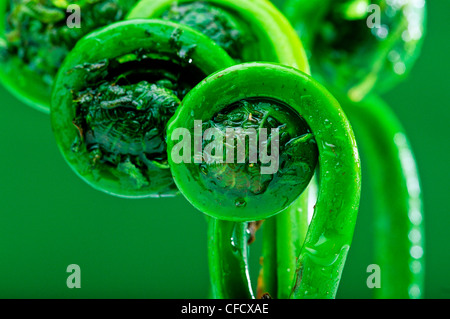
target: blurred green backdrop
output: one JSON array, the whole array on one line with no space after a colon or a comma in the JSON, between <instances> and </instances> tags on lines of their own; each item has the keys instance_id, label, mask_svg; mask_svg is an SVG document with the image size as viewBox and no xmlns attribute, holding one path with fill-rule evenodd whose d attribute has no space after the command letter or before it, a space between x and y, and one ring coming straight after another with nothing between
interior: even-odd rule
<instances>
[{"instance_id":1,"label":"blurred green backdrop","mask_svg":"<svg viewBox=\"0 0 450 319\"><path fill-rule=\"evenodd\" d=\"M91 188L77 177L65 163L57 148L51 131L49 117L26 106L0 87L0 139L1 143L0 176L0 298L207 298L209 282L206 254L206 224L204 218L181 197L172 199L125 200L108 196ZM428 5L429 12L428 33L422 55L408 80L384 96L403 123L408 133L416 155L421 175L426 214L426 298L450 298L450 251L448 247L450 218L447 200L449 195L449 179L448 158L450 154L448 129L450 121L449 52L449 24L450 2L446 0L429 0ZM371 298L372 292L366 285L366 267L374 262L372 255L373 235L371 224L371 198L364 192L355 236L338 294L338 298ZM67 274L66 269L69 264L78 264L81 268L81 289L69 289L66 285ZM260 247L257 243L252 249L252 277L257 275ZM274 1L279 5L284 1Z\"/></svg>"}]
</instances>

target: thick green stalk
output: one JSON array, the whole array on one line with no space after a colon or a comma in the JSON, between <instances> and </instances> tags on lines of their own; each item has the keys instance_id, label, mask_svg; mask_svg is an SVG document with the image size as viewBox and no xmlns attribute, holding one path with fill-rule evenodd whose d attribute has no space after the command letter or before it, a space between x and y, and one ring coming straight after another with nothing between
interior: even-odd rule
<instances>
[{"instance_id":1,"label":"thick green stalk","mask_svg":"<svg viewBox=\"0 0 450 319\"><path fill-rule=\"evenodd\" d=\"M373 96L359 103L345 102L343 106L355 129L355 133L365 155L370 180L374 191L375 219L375 262L380 266L381 276L380 288L375 290L375 297L380 298L419 298L423 296L424 270L424 230L420 183L414 156L407 137L401 124L389 107L379 98Z\"/></svg>"},{"instance_id":2,"label":"thick green stalk","mask_svg":"<svg viewBox=\"0 0 450 319\"><path fill-rule=\"evenodd\" d=\"M208 240L209 264L212 292L212 298L217 299L253 299L254 297L249 277L248 260L248 240L247 223L224 221L210 217L208 217Z\"/></svg>"},{"instance_id":3,"label":"thick green stalk","mask_svg":"<svg viewBox=\"0 0 450 319\"><path fill-rule=\"evenodd\" d=\"M308 208L310 188L307 188L297 200L292 203L293 204L279 214L264 221L263 226L263 271L261 293L268 293L274 298L283 299L287 299L292 290L297 258L304 241L308 227ZM316 182L313 179L312 183Z\"/></svg>"},{"instance_id":4,"label":"thick green stalk","mask_svg":"<svg viewBox=\"0 0 450 319\"><path fill-rule=\"evenodd\" d=\"M294 284L294 276L298 257L304 242L308 227L308 213L309 187L302 194L292 205L275 217L277 234L276 238L277 282L278 290L277 288L277 299L288 299Z\"/></svg>"},{"instance_id":5,"label":"thick green stalk","mask_svg":"<svg viewBox=\"0 0 450 319\"><path fill-rule=\"evenodd\" d=\"M260 274L258 290L258 297L260 297L265 293L269 293L272 298L277 296L278 289L277 264L278 260L277 255L277 237L276 216L268 219L264 221L262 229L263 234L262 243L262 273Z\"/></svg>"}]
</instances>

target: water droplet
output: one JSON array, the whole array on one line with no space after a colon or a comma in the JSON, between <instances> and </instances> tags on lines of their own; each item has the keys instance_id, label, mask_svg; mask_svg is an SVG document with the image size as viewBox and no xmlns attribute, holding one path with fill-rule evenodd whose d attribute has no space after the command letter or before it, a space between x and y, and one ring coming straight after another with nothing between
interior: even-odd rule
<instances>
[{"instance_id":1,"label":"water droplet","mask_svg":"<svg viewBox=\"0 0 450 319\"><path fill-rule=\"evenodd\" d=\"M411 257L415 259L419 259L422 258L423 254L423 248L421 246L415 245L410 249L410 253Z\"/></svg>"},{"instance_id":2,"label":"water droplet","mask_svg":"<svg viewBox=\"0 0 450 319\"><path fill-rule=\"evenodd\" d=\"M323 234L318 240L315 245L311 246L306 246L305 248L307 251L310 258L317 264L326 267L330 266L336 263L339 259L339 257L345 255L349 248L348 244L341 247L336 247L336 238L328 238Z\"/></svg>"},{"instance_id":3,"label":"water droplet","mask_svg":"<svg viewBox=\"0 0 450 319\"><path fill-rule=\"evenodd\" d=\"M410 231L408 236L409 240L413 243L419 243L421 239L421 233L418 229L414 229Z\"/></svg>"},{"instance_id":4,"label":"water droplet","mask_svg":"<svg viewBox=\"0 0 450 319\"><path fill-rule=\"evenodd\" d=\"M421 294L421 292L420 287L416 284L414 284L410 286L409 290L409 294L410 298L415 299L419 298Z\"/></svg>"},{"instance_id":5,"label":"water droplet","mask_svg":"<svg viewBox=\"0 0 450 319\"><path fill-rule=\"evenodd\" d=\"M420 261L414 260L416 261L411 262L410 264L410 268L413 273L416 274L420 273L422 270L422 265Z\"/></svg>"},{"instance_id":6,"label":"water droplet","mask_svg":"<svg viewBox=\"0 0 450 319\"><path fill-rule=\"evenodd\" d=\"M208 175L208 170L207 166L203 165L201 167L200 165L200 170L202 174L207 175Z\"/></svg>"},{"instance_id":7,"label":"water droplet","mask_svg":"<svg viewBox=\"0 0 450 319\"><path fill-rule=\"evenodd\" d=\"M246 203L245 199L241 198L239 198L235 200L235 206L239 208L240 207L245 207L247 203Z\"/></svg>"},{"instance_id":8,"label":"water droplet","mask_svg":"<svg viewBox=\"0 0 450 319\"><path fill-rule=\"evenodd\" d=\"M403 75L406 71L406 67L404 63L402 62L397 62L396 64L395 62L394 68L394 72L399 75Z\"/></svg>"},{"instance_id":9,"label":"water droplet","mask_svg":"<svg viewBox=\"0 0 450 319\"><path fill-rule=\"evenodd\" d=\"M408 215L409 218L412 223L417 226L421 224L422 220L422 215L420 211L416 209L412 210L411 210Z\"/></svg>"},{"instance_id":10,"label":"water droplet","mask_svg":"<svg viewBox=\"0 0 450 319\"><path fill-rule=\"evenodd\" d=\"M236 248L236 244L234 238L235 237L231 237L231 244L234 249Z\"/></svg>"},{"instance_id":11,"label":"water droplet","mask_svg":"<svg viewBox=\"0 0 450 319\"><path fill-rule=\"evenodd\" d=\"M389 52L388 56L388 60L394 63L400 60L400 55L397 51L393 50Z\"/></svg>"},{"instance_id":12,"label":"water droplet","mask_svg":"<svg viewBox=\"0 0 450 319\"><path fill-rule=\"evenodd\" d=\"M387 26L385 25L383 25L379 27L381 28L374 28L375 35L380 39L386 39L389 34L389 30Z\"/></svg>"}]
</instances>

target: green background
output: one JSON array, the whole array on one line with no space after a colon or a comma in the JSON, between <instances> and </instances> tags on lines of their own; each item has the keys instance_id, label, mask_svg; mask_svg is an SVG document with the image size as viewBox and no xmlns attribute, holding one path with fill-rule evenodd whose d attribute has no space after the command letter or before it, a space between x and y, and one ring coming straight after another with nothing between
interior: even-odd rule
<instances>
[{"instance_id":1,"label":"green background","mask_svg":"<svg viewBox=\"0 0 450 319\"><path fill-rule=\"evenodd\" d=\"M0 298L207 298L209 281L206 254L206 224L203 216L188 204L185 198L133 200L115 198L94 190L78 178L65 163L56 146L50 125L49 117L26 106L0 87L0 138L1 144L0 167ZM449 24L450 2L446 0L429 0L428 35L421 55L409 79L384 96L407 129L418 162L424 194L426 231L426 298L450 298L449 206L447 202L449 193L449 138L448 129L450 121L449 52ZM372 198L364 190L355 236L338 294L339 298L371 298L372 292L366 285L366 267L374 262L372 255L373 236L371 208ZM69 289L66 285L67 274L66 269L69 264L78 264L81 268L81 289ZM252 277L257 274L260 245L256 244L252 249Z\"/></svg>"}]
</instances>

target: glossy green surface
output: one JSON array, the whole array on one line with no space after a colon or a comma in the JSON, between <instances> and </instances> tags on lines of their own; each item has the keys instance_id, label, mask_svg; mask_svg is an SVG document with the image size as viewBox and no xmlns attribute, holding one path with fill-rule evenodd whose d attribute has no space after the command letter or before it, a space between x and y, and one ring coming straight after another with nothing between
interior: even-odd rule
<instances>
[{"instance_id":1,"label":"glossy green surface","mask_svg":"<svg viewBox=\"0 0 450 319\"><path fill-rule=\"evenodd\" d=\"M308 184L313 174L317 161L317 148L312 134L304 120L288 106L275 100L262 97L252 97L226 105L221 101L216 104L220 108L210 105L211 118L202 117L203 141L202 145L203 157L201 164L194 161L198 153L193 148L189 177L193 177L203 190L202 194L208 194L212 202L219 204L225 214L230 210L244 208L248 211L255 209L258 213L256 220L264 219L265 214L272 214L283 209L296 199ZM214 82L219 86L207 89L215 94L223 88L224 83ZM217 207L211 204L204 213L215 216ZM237 87L245 87L247 82L238 80L234 82ZM214 130L214 141L208 138L208 130ZM188 103L184 102L183 106L187 113L191 110ZM245 207L253 204L255 199L259 207ZM198 98L208 100L207 93ZM210 151L215 152L211 156Z\"/></svg>"},{"instance_id":2,"label":"glossy green surface","mask_svg":"<svg viewBox=\"0 0 450 319\"><path fill-rule=\"evenodd\" d=\"M211 297L217 299L253 299L254 297L249 275L248 262L248 243L249 235L247 227L247 223L233 222L220 220L208 217L208 237L209 263L210 279L212 284Z\"/></svg>"},{"instance_id":3,"label":"glossy green surface","mask_svg":"<svg viewBox=\"0 0 450 319\"><path fill-rule=\"evenodd\" d=\"M216 19L213 25L222 24L232 26L239 35L234 35L238 43L223 47L238 61L258 61L263 60L271 62L280 62L289 66L296 67L305 72L309 73L309 65L302 45L288 21L269 1L261 0L244 1L236 0L210 0L202 1L203 7L198 14L193 14L176 19L177 20L205 33L213 39L223 41L221 34L227 34L228 29L218 35L215 27L209 27L208 21ZM169 18L171 12L177 12L183 7L196 6L197 1L149 0L144 0L139 2L133 11L129 13L129 18L158 18L162 17ZM291 234L297 230L297 224L285 224L285 229L272 241L274 245L280 245L280 256L285 254L289 255L296 254L303 239L294 246L289 242L292 238ZM279 273L286 273L295 267L295 259L290 259L274 269L265 271L266 280L270 277L276 278ZM292 218L300 218L305 224L306 214L296 217L295 209L291 209L279 215L288 215ZM307 201L298 200L304 207L296 206L298 210L306 211ZM205 14L206 9L213 11L217 17L212 17ZM288 286L292 285L293 271L290 275L291 278L281 282L290 282ZM237 44L241 44L245 42L244 46L240 48ZM302 196L307 197L307 190ZM177 14L172 14L173 19Z\"/></svg>"},{"instance_id":4,"label":"glossy green surface","mask_svg":"<svg viewBox=\"0 0 450 319\"><path fill-rule=\"evenodd\" d=\"M288 299L293 288L295 271L297 264L297 260L304 242L308 228L308 215L309 203L314 201L316 198L311 198L310 193L317 195L310 185L292 205L279 214L264 221L263 228L262 259L262 275L260 276L259 289L262 293L269 293L273 298L282 299ZM313 179L310 183L315 185L316 181Z\"/></svg>"},{"instance_id":5,"label":"glossy green surface","mask_svg":"<svg viewBox=\"0 0 450 319\"><path fill-rule=\"evenodd\" d=\"M236 66L212 75L190 92L168 126L169 133L178 127L189 127L194 118L199 119L209 118L215 111L208 108L219 109L249 95L267 97L283 101L302 115L312 130L319 148L320 178L320 187L318 201L315 208L315 214L298 261L293 297L298 298L308 297L331 298L335 296L344 262L352 239L359 202L360 182L360 170L358 154L352 131L346 118L336 101L326 90L306 75L294 69L273 64L249 63ZM222 208L214 212L216 217L238 220L254 220L261 219L258 201L248 201L245 207L235 207L234 199L226 203L214 202L213 197L201 195L203 190L195 180L189 165L173 163L169 157L169 161L175 181L180 190L200 211L209 212L211 205ZM237 83L246 78L246 86L224 88L216 83ZM174 145L174 141L168 141L168 152ZM220 96L213 88L221 88ZM201 101L202 96L208 97Z\"/></svg>"},{"instance_id":6,"label":"glossy green surface","mask_svg":"<svg viewBox=\"0 0 450 319\"><path fill-rule=\"evenodd\" d=\"M361 151L366 154L368 171L373 190L376 195L375 208L375 260L381 271L381 287L375 291L375 297L385 299L397 298L404 299L411 298L415 299L423 297L425 268L424 243L425 236L423 218L424 220L420 181L414 156L409 142L402 125L388 106L379 98L372 96L358 103L347 101L343 98L339 99L355 130L356 137L361 147Z\"/></svg>"},{"instance_id":7,"label":"glossy green surface","mask_svg":"<svg viewBox=\"0 0 450 319\"><path fill-rule=\"evenodd\" d=\"M279 267L277 267L278 262L277 259L277 243L278 239L277 237L276 220L279 215L284 215L284 212L264 221L263 228L262 247L261 268L258 279L258 297L261 297L264 293L268 293L273 298L277 297L278 287L278 273Z\"/></svg>"},{"instance_id":8,"label":"glossy green surface","mask_svg":"<svg viewBox=\"0 0 450 319\"><path fill-rule=\"evenodd\" d=\"M96 29L122 19L135 3L135 0L110 0L97 2L83 1L20 1L0 0L0 78L2 83L17 97L29 105L48 114L49 109L52 85L57 72L67 54L83 36ZM70 28L67 20L69 16L66 11L69 4L77 4L80 8L80 13L82 17L79 28Z\"/></svg>"},{"instance_id":9,"label":"glossy green surface","mask_svg":"<svg viewBox=\"0 0 450 319\"><path fill-rule=\"evenodd\" d=\"M212 3L209 4L205 2L193 1L194 2L179 3L173 4L162 14L160 18L189 26L205 34L226 51L236 60L242 59L245 51L250 51L249 47L254 46L255 37L253 37L249 29L245 27L242 23L235 18L236 14L232 14Z\"/></svg>"},{"instance_id":10,"label":"glossy green surface","mask_svg":"<svg viewBox=\"0 0 450 319\"><path fill-rule=\"evenodd\" d=\"M370 0L342 0L334 1L288 0L285 6L285 12L304 42L309 53L313 75L323 83L337 90L341 90L353 100L358 101L372 91L384 92L406 78L419 55L425 32L425 1L408 0L404 1ZM373 24L379 22L378 27Z\"/></svg>"},{"instance_id":11,"label":"glossy green surface","mask_svg":"<svg viewBox=\"0 0 450 319\"><path fill-rule=\"evenodd\" d=\"M304 190L312 176L315 165L316 145L308 130L295 132L294 125L303 125L301 119L288 121L289 116L282 109L291 109L302 117L300 101L296 101L289 93L288 78L281 81L278 77L280 71L276 68L272 69L264 64L242 64L212 75L203 81L189 93L168 125L168 145L169 161L177 186L193 205L206 214L220 219L238 221L253 221L265 219L278 213L290 205ZM281 168L274 173L266 176L259 171L245 173L246 164L237 164L235 173L233 173L233 165L225 163L214 163L204 171L200 166L207 162L197 163L196 137L199 130L195 128L195 121L206 123L234 104L249 98L254 99L279 101L281 106L270 105L270 112L263 116L270 122L273 116L273 123L277 126L275 118L287 125L281 134L286 134L288 143L280 139L279 160ZM187 160L177 161L173 157L179 153L178 145L186 142L184 136L181 141L177 133L179 128L186 129L194 140L189 144L189 154ZM258 174L261 179L263 188L256 186L256 191L246 183L245 175ZM216 181L217 187L208 182L218 170L224 170L222 181ZM236 175L236 182L222 189L221 185L241 170L244 175ZM291 171L291 163L287 162L290 156L294 162L298 162L298 167ZM302 96L309 97L306 87ZM201 149L204 157L206 149ZM293 75L291 81L297 79ZM215 126L221 128L216 122ZM246 165L252 166L248 161Z\"/></svg>"},{"instance_id":12,"label":"glossy green surface","mask_svg":"<svg viewBox=\"0 0 450 319\"><path fill-rule=\"evenodd\" d=\"M0 198L2 202L0 230L0 242L3 258L0 267L0 297L8 298L206 298L209 286L205 218L181 197L129 201L96 191L73 174L60 155L50 128L49 117L26 106L0 86L0 135L2 142ZM446 107L450 98L447 77L450 66L446 59L450 53L443 41L446 37L450 1L428 1L428 7L430 16L427 37L422 55L408 80L383 97L400 119L409 136L416 155L423 186L426 235L426 271L425 298L450 298L450 292L450 256L446 254L449 237L448 228L450 217L446 201L449 175L445 159L450 155L447 143L450 109ZM366 284L367 276L366 267L375 262L372 255L373 230L372 208L378 199L369 190L364 196L358 217L355 235L336 298L371 298L376 289L369 289ZM82 267L82 289L68 289L65 283L68 275L65 271L67 265L75 262ZM260 246L259 238L251 247L250 265L252 280L258 271ZM363 192L370 189L369 171L363 161ZM362 157L364 161L364 148L361 144Z\"/></svg>"},{"instance_id":13,"label":"glossy green surface","mask_svg":"<svg viewBox=\"0 0 450 319\"><path fill-rule=\"evenodd\" d=\"M286 2L285 10L305 44L312 62L313 74L337 95L351 121L356 127L356 135L363 149L367 152L366 159L373 193L377 198L374 204L376 213L374 220L376 226L375 239L376 263L381 269L381 288L376 289L375 296L379 298L420 298L423 294L424 268L423 264L424 246L424 233L421 224L423 217L419 180L415 161L403 128L391 110L382 102L373 97L359 104L348 100L360 101L373 90L384 91L406 77L420 52L425 30L425 1L409 1L397 2L357 0L353 1L312 1L290 0ZM381 26L371 28L368 24L372 22L379 8Z\"/></svg>"},{"instance_id":14,"label":"glossy green surface","mask_svg":"<svg viewBox=\"0 0 450 319\"><path fill-rule=\"evenodd\" d=\"M308 73L309 67L303 47L291 25L275 6L270 1L262 0L207 0L202 2L222 10L232 16L239 22L238 26L242 29L245 37L252 39L245 42L242 55L239 60L246 62L257 61L278 62L297 68ZM191 0L183 0L179 1L169 0L141 0L128 15L128 19L141 18L159 18L165 14L173 4L178 3L182 4L196 2Z\"/></svg>"},{"instance_id":15,"label":"glossy green surface","mask_svg":"<svg viewBox=\"0 0 450 319\"><path fill-rule=\"evenodd\" d=\"M164 135L165 123L160 123L161 118L169 118L170 114L164 117L155 110L147 113L145 103L152 105L167 95L167 89L162 86L156 86L144 96L137 91L134 95L141 95L142 105L116 92L122 89L115 83L124 77L128 81L138 81L154 78L164 85L168 85L164 66L181 70L178 76L182 79L184 70L191 68L201 73L196 76L186 75L187 81L191 82L186 88L193 87L203 76L233 64L233 60L219 47L205 36L186 27L163 21L135 20L114 24L92 33L79 42L67 58L58 75L53 92L51 113L52 125L59 146L66 160L78 175L95 188L114 195L135 198L174 195L177 191L172 179L165 157L165 144L161 137L158 144L153 145L155 136L150 139L148 145L132 142L140 135L154 134L152 130L159 130ZM109 79L114 81L109 90L114 93L102 94L100 98L105 100L91 101L89 90L98 90L99 83ZM97 105L99 111L108 113L97 115L91 111L79 112L83 99L89 99L87 105L91 107ZM136 121L145 121L146 116L158 115L154 129ZM134 133L130 128L124 129L120 123L136 122L138 131ZM136 157L147 159L157 156L152 163L138 164ZM120 156L119 165L104 156ZM74 102L74 95L78 92L82 93ZM103 121L112 122L103 127ZM216 59L209 59L212 53ZM178 99L173 96L173 104ZM117 117L123 120L117 122Z\"/></svg>"}]
</instances>

